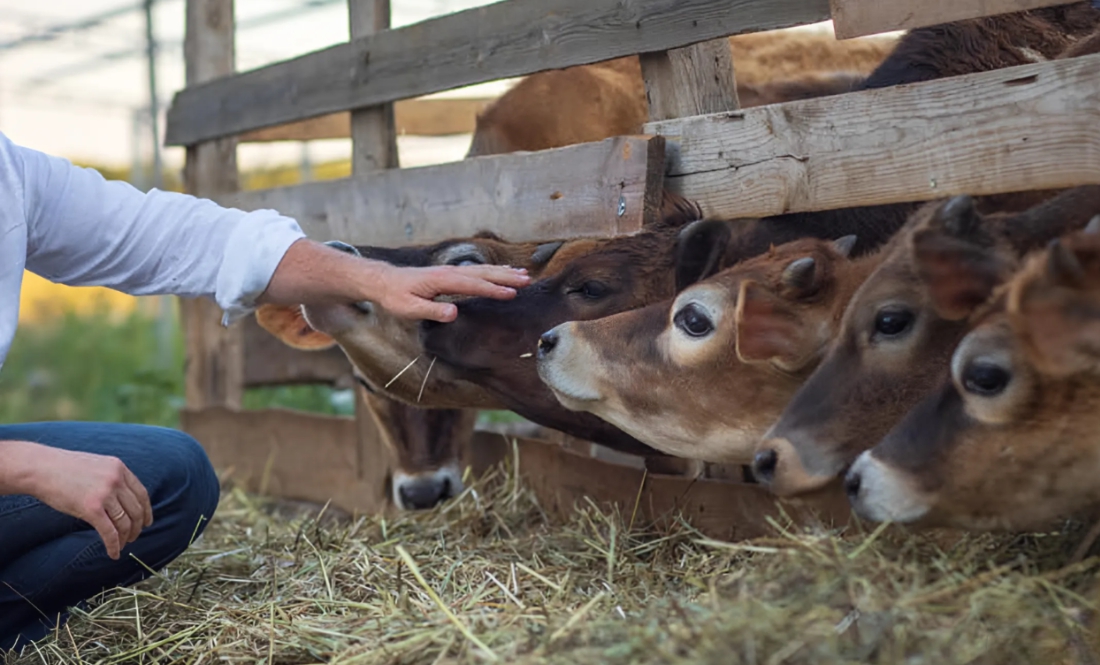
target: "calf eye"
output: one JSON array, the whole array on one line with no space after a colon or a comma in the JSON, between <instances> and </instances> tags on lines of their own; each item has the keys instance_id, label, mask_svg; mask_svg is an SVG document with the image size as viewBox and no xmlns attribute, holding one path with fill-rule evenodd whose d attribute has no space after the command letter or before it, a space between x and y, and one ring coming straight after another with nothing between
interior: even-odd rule
<instances>
[{"instance_id":1,"label":"calf eye","mask_svg":"<svg viewBox=\"0 0 1100 665\"><path fill-rule=\"evenodd\" d=\"M578 293L587 299L598 299L608 295L609 289L604 283L597 281L586 281L579 288L571 290L570 293Z\"/></svg>"},{"instance_id":2,"label":"calf eye","mask_svg":"<svg viewBox=\"0 0 1100 665\"><path fill-rule=\"evenodd\" d=\"M994 396L1004 391L1011 378L1010 372L996 365L985 363L975 363L968 366L963 374L963 386L968 392L984 396Z\"/></svg>"},{"instance_id":3,"label":"calf eye","mask_svg":"<svg viewBox=\"0 0 1100 665\"><path fill-rule=\"evenodd\" d=\"M477 255L464 255L450 260L446 263L449 265L456 266L483 265L484 263Z\"/></svg>"},{"instance_id":4,"label":"calf eye","mask_svg":"<svg viewBox=\"0 0 1100 665\"><path fill-rule=\"evenodd\" d=\"M875 320L875 334L890 337L896 336L909 329L915 316L910 311L902 309L886 309L877 313Z\"/></svg>"},{"instance_id":5,"label":"calf eye","mask_svg":"<svg viewBox=\"0 0 1100 665\"><path fill-rule=\"evenodd\" d=\"M703 313L695 304L689 304L676 313L673 321L676 326L687 334L693 337L702 337L708 335L714 328L712 323L705 313Z\"/></svg>"}]
</instances>

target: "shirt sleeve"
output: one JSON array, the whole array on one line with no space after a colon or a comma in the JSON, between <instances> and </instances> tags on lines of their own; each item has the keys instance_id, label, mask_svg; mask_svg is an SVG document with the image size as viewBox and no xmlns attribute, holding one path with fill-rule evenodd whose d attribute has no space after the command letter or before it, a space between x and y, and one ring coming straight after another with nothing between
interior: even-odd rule
<instances>
[{"instance_id":1,"label":"shirt sleeve","mask_svg":"<svg viewBox=\"0 0 1100 665\"><path fill-rule=\"evenodd\" d=\"M0 134L0 149L18 153L9 163L22 164L24 213L28 232L27 269L52 281L73 286L104 286L134 295L169 295L212 298L225 311L224 324L251 312L291 244L306 236L296 221L271 210L244 211L222 207L211 201L180 193L152 190L145 194L126 182L106 180L97 170L75 166L67 160L18 146Z\"/></svg>"}]
</instances>

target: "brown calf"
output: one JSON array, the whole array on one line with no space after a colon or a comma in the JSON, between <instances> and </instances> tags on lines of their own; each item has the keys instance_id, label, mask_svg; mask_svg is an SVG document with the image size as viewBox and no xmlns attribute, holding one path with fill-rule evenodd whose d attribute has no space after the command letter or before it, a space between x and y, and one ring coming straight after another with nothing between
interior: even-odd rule
<instances>
[{"instance_id":1,"label":"brown calf","mask_svg":"<svg viewBox=\"0 0 1100 665\"><path fill-rule=\"evenodd\" d=\"M1100 219L1098 215L1084 232L1068 236L1035 255L971 320L971 329L954 350L949 380L910 411L879 443L856 459L844 482L855 511L864 518L973 529L1037 529L1100 503L1100 449L1096 435L1100 405Z\"/></svg>"},{"instance_id":2,"label":"brown calf","mask_svg":"<svg viewBox=\"0 0 1100 665\"><path fill-rule=\"evenodd\" d=\"M1100 185L1071 189L1025 212L982 216L969 196L924 205L885 250L884 260L852 296L836 334L820 364L797 392L759 446L752 466L755 476L777 494L787 496L817 490L837 478L859 453L875 444L911 408L946 377L952 350L965 331L967 315L985 300L994 287L1009 276L1024 253L1068 231L1084 226L1100 209Z\"/></svg>"},{"instance_id":3,"label":"brown calf","mask_svg":"<svg viewBox=\"0 0 1100 665\"><path fill-rule=\"evenodd\" d=\"M648 117L648 101L637 55L593 64L540 72L524 78L479 114L467 157L547 149L640 133ZM737 72L737 92L742 108L846 92L852 89L887 56L896 39L882 36L840 41L830 35L797 31L756 33L728 38Z\"/></svg>"},{"instance_id":4,"label":"brown calf","mask_svg":"<svg viewBox=\"0 0 1100 665\"><path fill-rule=\"evenodd\" d=\"M566 322L544 333L538 343L538 374L564 407L595 414L655 448L675 455L719 463L750 461L756 443L815 364L820 351L832 337L833 323L851 291L862 281L875 257L875 253L853 261L848 258L856 239L850 235L834 241L807 238L786 243L687 288L672 300L595 320ZM745 363L740 359L738 342L745 288L757 283L765 284L783 295L784 304L797 309L798 347L783 350L790 360L781 366L761 362ZM753 339L748 342L752 352L760 352L763 346ZM746 312L759 321L760 312Z\"/></svg>"}]
</instances>

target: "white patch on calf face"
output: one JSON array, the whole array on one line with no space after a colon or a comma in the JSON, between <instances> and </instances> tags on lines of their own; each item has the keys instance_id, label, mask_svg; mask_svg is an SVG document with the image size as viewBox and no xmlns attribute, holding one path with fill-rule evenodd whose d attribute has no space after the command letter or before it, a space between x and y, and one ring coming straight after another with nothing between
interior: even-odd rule
<instances>
[{"instance_id":1,"label":"white patch on calf face","mask_svg":"<svg viewBox=\"0 0 1100 665\"><path fill-rule=\"evenodd\" d=\"M549 331L556 334L557 342L551 351L538 357L537 366L539 376L555 395L559 402L566 408L573 410L586 410L588 403L598 401L603 397L594 386L592 373L599 370L595 356L588 345L573 334L574 327L572 321L557 326Z\"/></svg>"},{"instance_id":2,"label":"white patch on calf face","mask_svg":"<svg viewBox=\"0 0 1100 665\"><path fill-rule=\"evenodd\" d=\"M906 477L873 457L870 451L864 451L856 460L849 471L846 481L858 474L860 480L859 491L855 497L849 496L853 509L862 517L877 522L892 521L900 523L912 522L924 516L931 507L928 498L918 491Z\"/></svg>"}]
</instances>

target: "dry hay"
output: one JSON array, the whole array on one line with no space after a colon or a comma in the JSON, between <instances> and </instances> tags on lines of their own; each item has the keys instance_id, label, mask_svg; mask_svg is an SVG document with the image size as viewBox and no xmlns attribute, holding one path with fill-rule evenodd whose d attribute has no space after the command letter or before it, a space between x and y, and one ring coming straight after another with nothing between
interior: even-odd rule
<instances>
[{"instance_id":1,"label":"dry hay","mask_svg":"<svg viewBox=\"0 0 1100 665\"><path fill-rule=\"evenodd\" d=\"M630 518L583 505L567 523L550 523L531 495L505 470L477 483L442 509L389 521L378 518L330 519L331 515L280 515L275 504L237 491L228 492L204 539L158 578L110 595L14 663L268 663L282 665L313 663L723 663L1090 663L1095 662L1093 632L1100 558L1068 564L1084 533L1078 524L1058 534L967 536L942 550L933 538L892 527L841 534L777 526L774 537L736 544L709 543L681 522L646 530L630 526Z\"/></svg>"}]
</instances>

